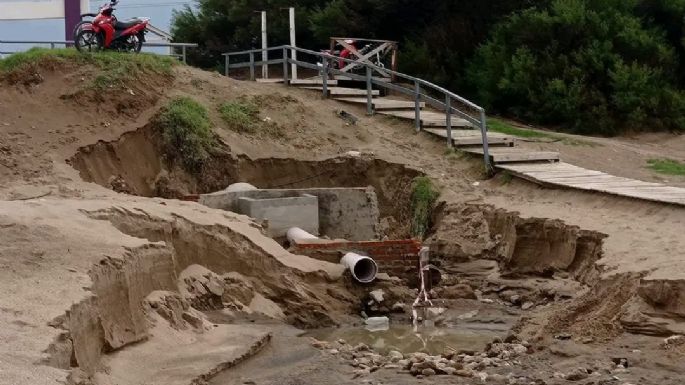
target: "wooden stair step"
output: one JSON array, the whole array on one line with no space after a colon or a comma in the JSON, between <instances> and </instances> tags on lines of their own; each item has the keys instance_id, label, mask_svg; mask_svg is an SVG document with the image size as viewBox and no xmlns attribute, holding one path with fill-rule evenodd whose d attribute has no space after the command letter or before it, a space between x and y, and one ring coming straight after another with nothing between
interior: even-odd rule
<instances>
[{"instance_id":1,"label":"wooden stair step","mask_svg":"<svg viewBox=\"0 0 685 385\"><path fill-rule=\"evenodd\" d=\"M367 96L367 90L363 89L352 88L340 87L328 87L328 94L331 96ZM324 87L304 86L303 89L313 90L322 92ZM380 90L373 90L371 95L376 96L380 95Z\"/></svg>"},{"instance_id":2,"label":"wooden stair step","mask_svg":"<svg viewBox=\"0 0 685 385\"><path fill-rule=\"evenodd\" d=\"M420 115L422 127L446 127L446 119L445 114L431 111L422 111ZM380 110L378 114L395 117L397 118L414 121L415 117L415 111L403 111L387 110L389 111ZM453 115L451 119L451 126L457 128L455 127L473 128L472 124L466 120Z\"/></svg>"},{"instance_id":3,"label":"wooden stair step","mask_svg":"<svg viewBox=\"0 0 685 385\"><path fill-rule=\"evenodd\" d=\"M465 129L452 129L452 139L454 146L460 147L463 146L467 146L482 145L482 136L479 130ZM504 134L494 133L490 132L487 134L488 144L490 145L507 146L513 146L515 143L515 138ZM445 139L447 138L447 129L431 128L425 128L423 131Z\"/></svg>"},{"instance_id":4,"label":"wooden stair step","mask_svg":"<svg viewBox=\"0 0 685 385\"><path fill-rule=\"evenodd\" d=\"M554 162L559 161L560 157L558 152L546 151L534 151L517 148L493 148L489 150L489 155L492 161L496 164L502 163L519 162L542 161L547 161ZM473 147L471 148L463 148L462 150L469 153L483 155L483 151L482 147Z\"/></svg>"},{"instance_id":5,"label":"wooden stair step","mask_svg":"<svg viewBox=\"0 0 685 385\"><path fill-rule=\"evenodd\" d=\"M384 98L378 98L373 100L373 106L374 110L378 111L385 110L396 110L409 109L414 110L415 106L415 102L407 100L399 100ZM334 99L345 103L360 104L366 105L367 101L367 98L351 97L339 97ZM424 108L426 103L422 102L420 104L420 108Z\"/></svg>"}]
</instances>

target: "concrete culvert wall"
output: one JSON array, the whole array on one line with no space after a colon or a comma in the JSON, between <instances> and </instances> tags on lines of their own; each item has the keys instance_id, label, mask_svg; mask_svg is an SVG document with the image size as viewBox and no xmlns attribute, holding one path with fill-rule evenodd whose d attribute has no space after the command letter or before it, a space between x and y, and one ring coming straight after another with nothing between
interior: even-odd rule
<instances>
[{"instance_id":1,"label":"concrete culvert wall","mask_svg":"<svg viewBox=\"0 0 685 385\"><path fill-rule=\"evenodd\" d=\"M181 198L188 195L209 193L221 190L234 183L241 182L249 183L261 189L291 189L325 187L373 187L377 195L381 220L381 232L393 239L409 236L411 184L414 178L423 174L419 171L396 163L361 157L345 157L320 160L303 160L284 158L251 159L245 156L233 156L227 147L216 149L196 173L189 173L179 166L168 161L161 144L161 135L153 126L146 126L136 131L124 134L116 141L102 142L82 147L69 161L85 181L96 183L119 192L148 197Z\"/></svg>"}]
</instances>

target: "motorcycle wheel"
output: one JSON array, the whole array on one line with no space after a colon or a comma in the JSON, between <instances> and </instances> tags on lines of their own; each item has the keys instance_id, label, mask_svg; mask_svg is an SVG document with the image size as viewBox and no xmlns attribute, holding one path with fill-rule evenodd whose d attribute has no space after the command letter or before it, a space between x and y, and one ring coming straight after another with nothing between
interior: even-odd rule
<instances>
[{"instance_id":1,"label":"motorcycle wheel","mask_svg":"<svg viewBox=\"0 0 685 385\"><path fill-rule=\"evenodd\" d=\"M102 45L97 35L94 31L90 30L80 30L75 37L74 44L76 48L79 52L96 52L102 50Z\"/></svg>"},{"instance_id":2,"label":"motorcycle wheel","mask_svg":"<svg viewBox=\"0 0 685 385\"><path fill-rule=\"evenodd\" d=\"M140 53L141 50L143 45L144 38L144 34L142 33L141 33L136 36L136 44L134 47L134 53Z\"/></svg>"}]
</instances>

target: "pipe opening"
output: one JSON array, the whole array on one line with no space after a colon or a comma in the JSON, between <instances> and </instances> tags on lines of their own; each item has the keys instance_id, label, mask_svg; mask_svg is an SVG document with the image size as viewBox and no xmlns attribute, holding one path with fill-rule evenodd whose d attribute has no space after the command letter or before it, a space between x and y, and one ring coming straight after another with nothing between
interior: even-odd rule
<instances>
[{"instance_id":1,"label":"pipe opening","mask_svg":"<svg viewBox=\"0 0 685 385\"><path fill-rule=\"evenodd\" d=\"M352 272L354 277L359 281L363 283L367 283L372 281L376 278L378 268L376 263L372 259L368 258L365 258L358 261L354 266Z\"/></svg>"}]
</instances>

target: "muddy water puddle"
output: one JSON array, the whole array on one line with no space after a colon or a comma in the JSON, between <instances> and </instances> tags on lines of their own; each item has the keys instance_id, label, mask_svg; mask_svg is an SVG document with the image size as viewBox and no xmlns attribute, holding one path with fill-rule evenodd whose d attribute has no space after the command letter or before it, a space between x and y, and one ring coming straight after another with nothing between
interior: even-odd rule
<instances>
[{"instance_id":1,"label":"muddy water puddle","mask_svg":"<svg viewBox=\"0 0 685 385\"><path fill-rule=\"evenodd\" d=\"M422 326L415 328L410 324L391 324L387 330L370 331L362 326L319 329L308 331L302 335L326 341L335 341L342 338L349 344L355 345L363 343L371 347L379 353L384 354L391 350L396 350L404 353L423 352L433 355L441 354L446 350L459 350L480 351L496 337L504 337L509 329L507 325L486 323L470 323L455 325L448 327L432 327Z\"/></svg>"}]
</instances>

